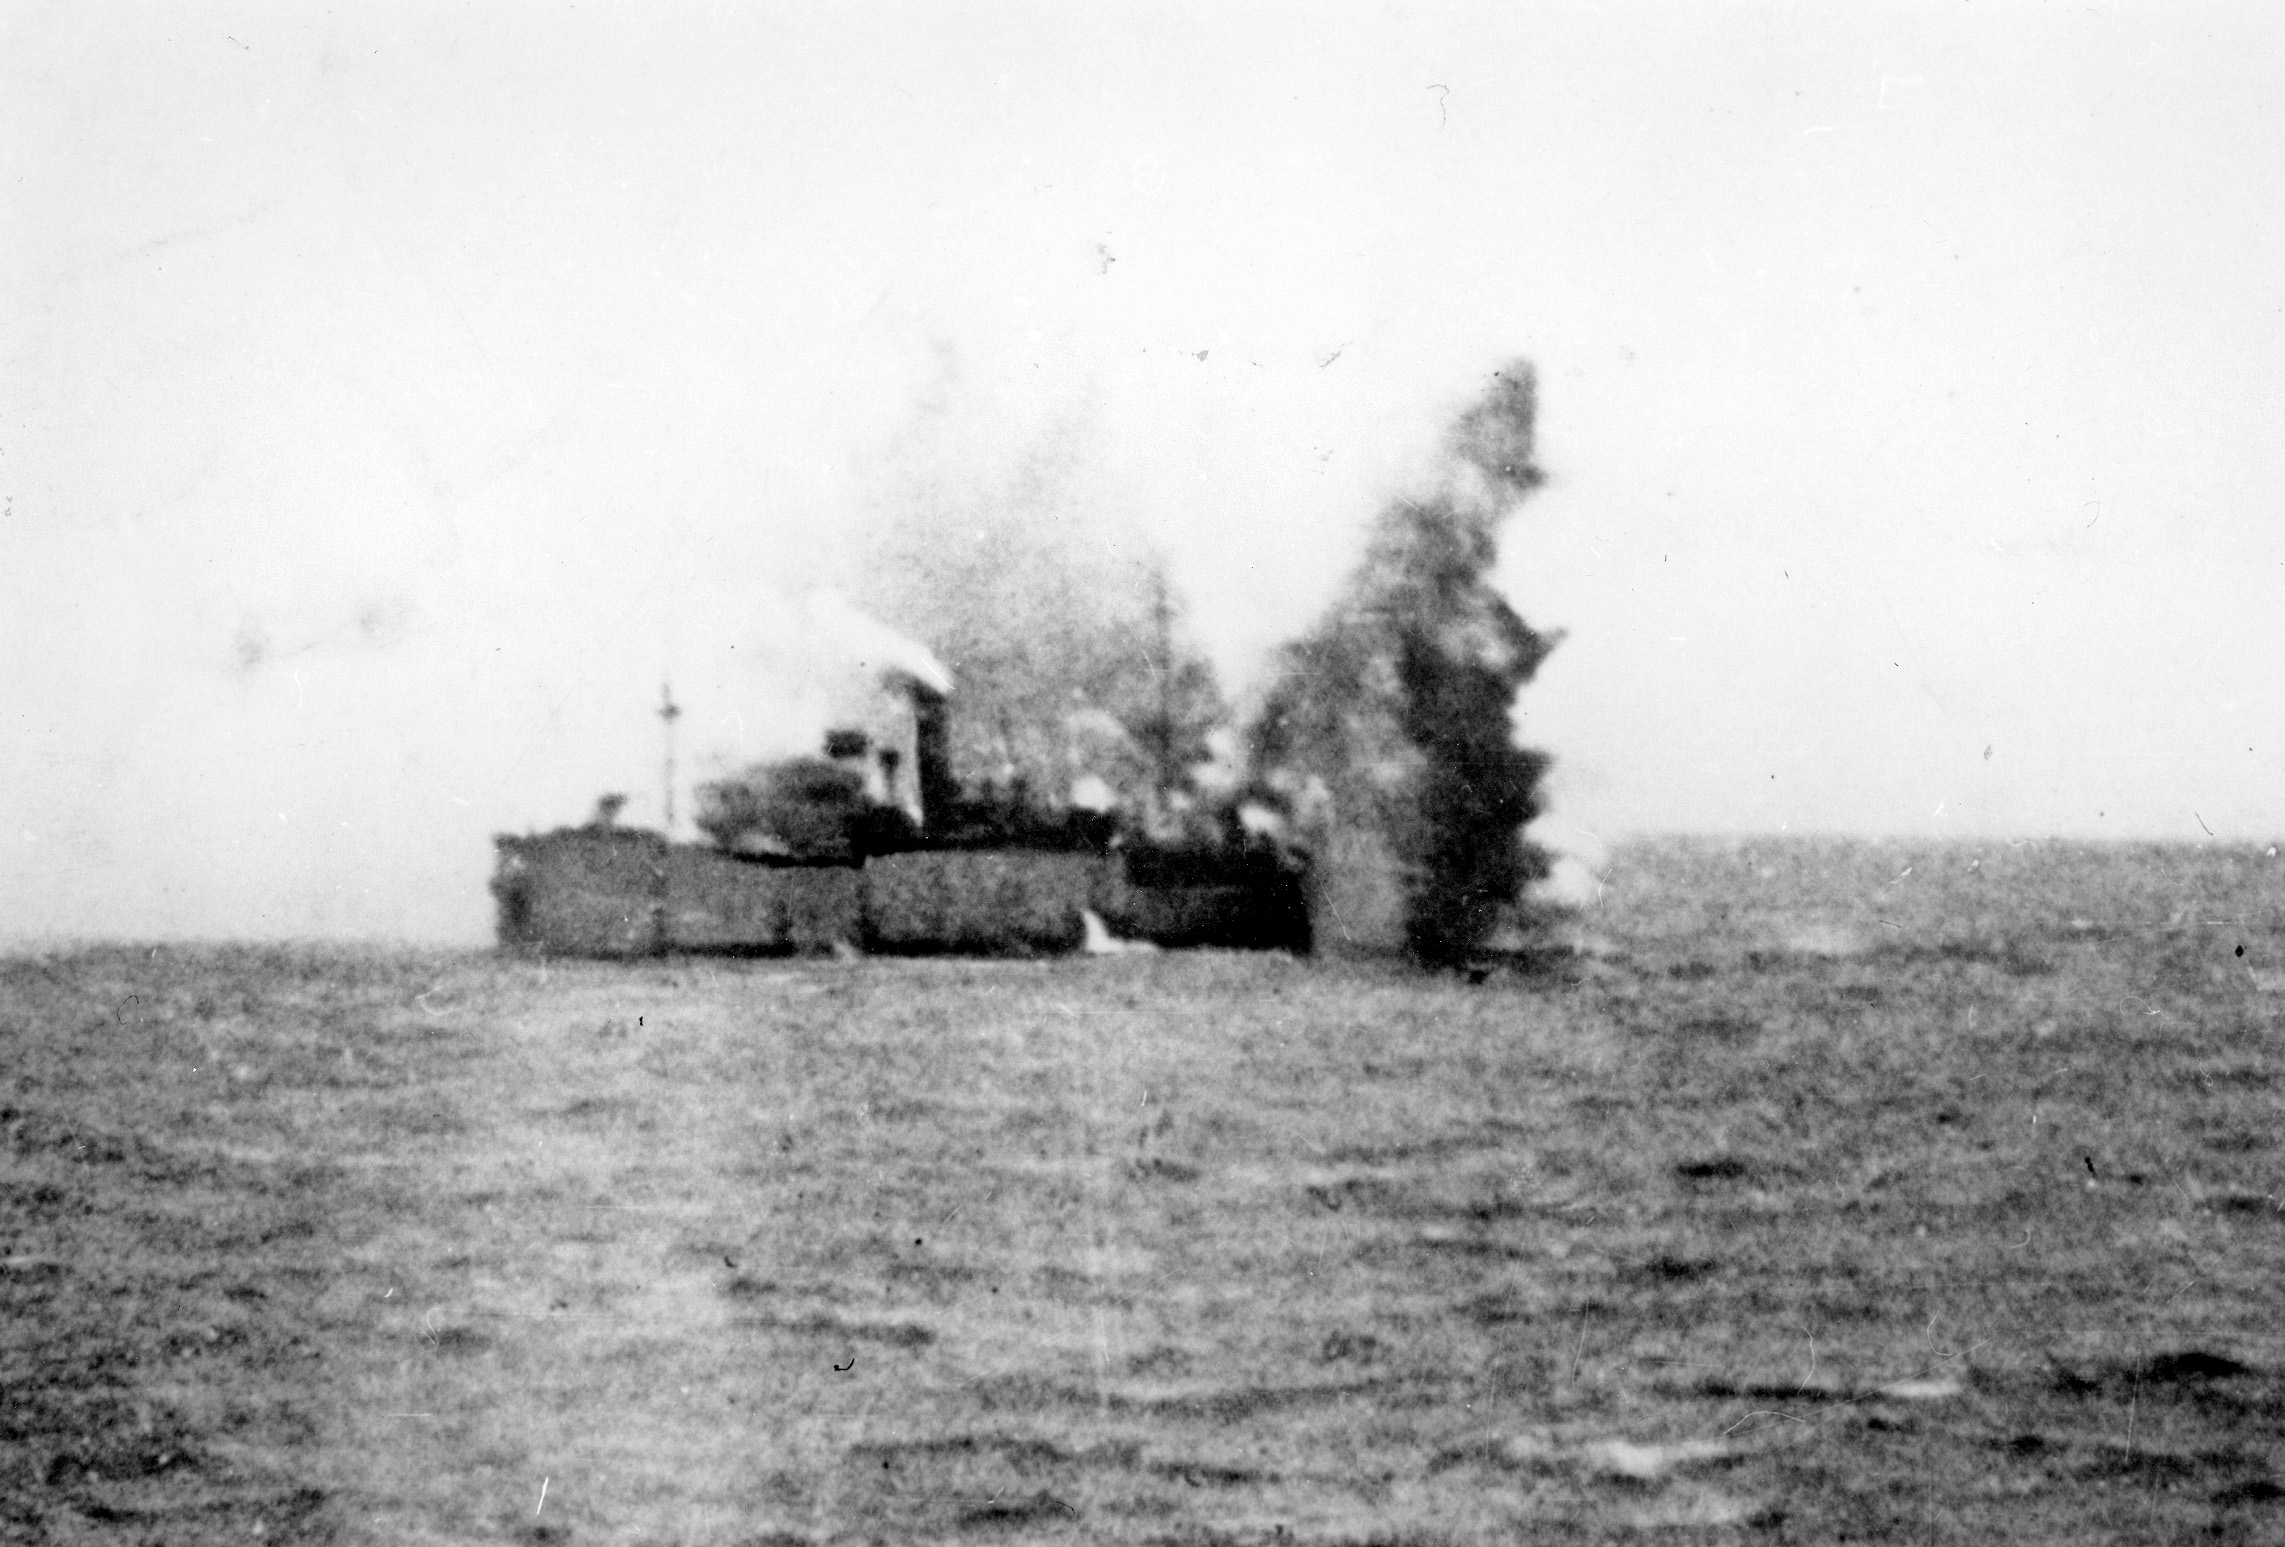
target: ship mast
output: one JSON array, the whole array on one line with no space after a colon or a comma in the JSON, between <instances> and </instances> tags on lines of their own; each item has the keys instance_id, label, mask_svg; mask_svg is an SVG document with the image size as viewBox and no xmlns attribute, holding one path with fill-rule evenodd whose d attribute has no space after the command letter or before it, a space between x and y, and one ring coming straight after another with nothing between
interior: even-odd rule
<instances>
[{"instance_id":1,"label":"ship mast","mask_svg":"<svg viewBox=\"0 0 2285 1547\"><path fill-rule=\"evenodd\" d=\"M669 684L662 682L661 703L657 713L662 722L664 749L663 773L664 787L664 829L669 840L673 838L675 827L676 758L675 753L675 723L683 712L673 701Z\"/></svg>"},{"instance_id":2,"label":"ship mast","mask_svg":"<svg viewBox=\"0 0 2285 1547\"><path fill-rule=\"evenodd\" d=\"M1156 728L1157 795L1161 812L1167 808L1176 779L1173 688L1172 615L1164 564L1162 559L1154 569L1153 617L1158 655L1158 711Z\"/></svg>"}]
</instances>

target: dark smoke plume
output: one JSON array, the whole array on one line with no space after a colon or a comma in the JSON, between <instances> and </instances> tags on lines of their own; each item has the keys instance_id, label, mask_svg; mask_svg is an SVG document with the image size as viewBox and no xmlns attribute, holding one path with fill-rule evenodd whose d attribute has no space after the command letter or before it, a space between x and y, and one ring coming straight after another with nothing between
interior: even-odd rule
<instances>
[{"instance_id":1,"label":"dark smoke plume","mask_svg":"<svg viewBox=\"0 0 2285 1547\"><path fill-rule=\"evenodd\" d=\"M1499 524L1545 477L1534 461L1535 376L1527 362L1496 371L1485 396L1458 418L1447 439L1449 462L1441 488L1425 499L1396 501L1377 519L1363 564L1328 617L1282 653L1280 674L1252 731L1254 764L1273 784L1317 780L1330 800L1329 829L1376 832L1402 898L1404 947L1424 964L1457 965L1481 947L1529 883L1547 875L1550 860L1521 833L1542 808L1540 785L1551 759L1514 745L1511 713L1518 690L1531 679L1559 637L1532 630L1490 584ZM1327 829L1319 833L1320 861L1336 848Z\"/></svg>"}]
</instances>

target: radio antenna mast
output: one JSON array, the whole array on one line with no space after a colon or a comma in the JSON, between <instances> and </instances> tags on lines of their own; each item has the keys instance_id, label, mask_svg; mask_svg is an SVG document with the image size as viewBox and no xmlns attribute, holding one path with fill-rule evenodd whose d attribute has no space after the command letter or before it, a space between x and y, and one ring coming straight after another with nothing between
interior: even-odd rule
<instances>
[{"instance_id":1,"label":"radio antenna mast","mask_svg":"<svg viewBox=\"0 0 2285 1547\"><path fill-rule=\"evenodd\" d=\"M663 777L664 781L664 825L666 834L671 841L675 828L676 757L675 752L675 723L684 711L672 700L671 686L662 681L661 703L657 713L662 722L664 747Z\"/></svg>"}]
</instances>

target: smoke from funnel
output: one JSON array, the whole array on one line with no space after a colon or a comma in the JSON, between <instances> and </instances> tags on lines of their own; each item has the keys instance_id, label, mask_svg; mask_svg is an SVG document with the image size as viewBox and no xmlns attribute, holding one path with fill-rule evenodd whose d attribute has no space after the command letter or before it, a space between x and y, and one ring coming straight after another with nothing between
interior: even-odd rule
<instances>
[{"instance_id":1,"label":"smoke from funnel","mask_svg":"<svg viewBox=\"0 0 2285 1547\"><path fill-rule=\"evenodd\" d=\"M879 616L927 643L956 683L940 724L948 767L963 792L1057 807L1080 785L1107 781L1119 787L1122 804L1143 803L1206 758L1205 736L1228 717L1212 668L1183 637L1161 555L1087 472L1098 460L1084 412L1053 425L1002 468L980 469L944 405L930 402L904 441L883 458L882 510L861 535L848 588Z\"/></svg>"},{"instance_id":2,"label":"smoke from funnel","mask_svg":"<svg viewBox=\"0 0 2285 1547\"><path fill-rule=\"evenodd\" d=\"M1280 673L1253 728L1254 763L1272 784L1320 783L1332 809L1320 832L1320 863L1353 863L1343 856L1374 855L1391 871L1403 947L1425 964L1456 964L1481 947L1531 882L1548 874L1548 856L1522 836L1542 807L1539 786L1551 760L1515 744L1511 714L1517 696L1560 637L1533 631L1490 584L1499 525L1545 477L1534 461L1535 377L1530 365L1518 361L1494 373L1487 391L1453 423L1440 485L1424 498L1395 500L1375 522L1363 563L1326 619L1281 653Z\"/></svg>"}]
</instances>

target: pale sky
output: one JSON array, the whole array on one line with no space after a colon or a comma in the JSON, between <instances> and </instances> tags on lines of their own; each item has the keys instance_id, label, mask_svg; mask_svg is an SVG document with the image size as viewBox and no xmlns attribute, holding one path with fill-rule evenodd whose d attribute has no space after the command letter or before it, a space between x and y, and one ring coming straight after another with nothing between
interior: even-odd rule
<instances>
[{"instance_id":1,"label":"pale sky","mask_svg":"<svg viewBox=\"0 0 2285 1547\"><path fill-rule=\"evenodd\" d=\"M0 7L0 938L339 935L485 939L492 834L579 820L605 788L657 821L659 681L722 681L721 661L786 638L811 587L845 573L851 536L915 494L980 509L1019 486L1166 553L1197 633L1235 693L1330 600L1377 505L1431 475L1439 426L1512 356L1538 364L1547 488L1513 519L1501 577L1529 621L1569 633L1521 706L1526 739L1556 754L1555 820L1596 842L1665 831L2277 840L2285 811L2285 14L2270 6L2126 5L140 5Z\"/></svg>"}]
</instances>

